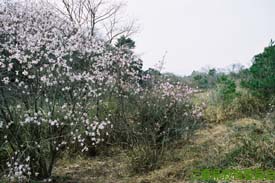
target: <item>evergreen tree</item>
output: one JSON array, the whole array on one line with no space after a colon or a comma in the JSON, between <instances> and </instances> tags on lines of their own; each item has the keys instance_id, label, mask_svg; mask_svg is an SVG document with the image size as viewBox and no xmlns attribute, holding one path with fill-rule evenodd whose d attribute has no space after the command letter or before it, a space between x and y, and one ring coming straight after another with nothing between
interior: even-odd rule
<instances>
[{"instance_id":1,"label":"evergreen tree","mask_svg":"<svg viewBox=\"0 0 275 183\"><path fill-rule=\"evenodd\" d=\"M270 97L270 96L275 94L275 46L272 40L270 44L267 48L265 48L263 53L259 54L254 57L253 64L249 70L248 68L248 77L242 81L243 86L250 88L253 92L262 97Z\"/></svg>"}]
</instances>

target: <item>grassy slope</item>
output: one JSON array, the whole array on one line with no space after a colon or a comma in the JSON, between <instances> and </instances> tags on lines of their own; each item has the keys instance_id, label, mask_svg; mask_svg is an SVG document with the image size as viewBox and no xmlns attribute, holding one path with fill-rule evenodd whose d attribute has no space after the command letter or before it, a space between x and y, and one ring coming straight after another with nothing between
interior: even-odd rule
<instances>
[{"instance_id":1,"label":"grassy slope","mask_svg":"<svg viewBox=\"0 0 275 183\"><path fill-rule=\"evenodd\" d=\"M100 156L93 159L78 159L62 161L59 162L55 174L65 179L64 182L97 183L148 183L153 183L186 182L191 182L189 180L192 169L202 167L235 167L242 168L243 164L247 166L252 167L242 162L239 163L235 161L250 161L249 156L247 159L243 158L236 158L244 156L236 153L242 147L243 137L249 136L252 134L260 137L264 134L270 135L265 129L262 121L248 118L244 118L236 121L231 121L221 124L210 125L206 128L198 130L193 139L186 145L180 145L174 150L170 152L169 156L161 168L144 175L132 175L127 164L127 156L122 152L108 157L104 156ZM253 162L254 167L261 167L261 162Z\"/></svg>"}]
</instances>

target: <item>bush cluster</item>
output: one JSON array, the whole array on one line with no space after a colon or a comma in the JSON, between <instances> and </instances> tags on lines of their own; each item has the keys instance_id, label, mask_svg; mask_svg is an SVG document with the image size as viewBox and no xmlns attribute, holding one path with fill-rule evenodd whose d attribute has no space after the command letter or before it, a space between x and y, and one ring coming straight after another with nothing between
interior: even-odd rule
<instances>
[{"instance_id":1,"label":"bush cluster","mask_svg":"<svg viewBox=\"0 0 275 183\"><path fill-rule=\"evenodd\" d=\"M237 86L234 80L229 78L228 76L222 76L219 80L216 89L211 92L207 107L204 114L207 121L214 122L221 122L232 119L237 119L239 118L252 116L261 115L267 110L267 106L266 102L263 102L260 98L256 96L250 91L242 88L237 91Z\"/></svg>"},{"instance_id":2,"label":"bush cluster","mask_svg":"<svg viewBox=\"0 0 275 183\"><path fill-rule=\"evenodd\" d=\"M142 163L143 169L154 169L160 158L165 146L180 137L188 138L199 123L201 110L193 106L189 99L193 90L179 83L175 84L141 70L142 66L141 60L136 57L131 49L135 45L128 39L122 37L116 47L92 35L85 25L77 26L46 6L33 2L29 3L19 2L1 2L0 11L0 146L1 177L13 181L19 182L48 179L51 175L55 162L62 156L64 151L72 151L78 153L91 153L98 145L114 143L132 149L132 156L133 167L138 163ZM140 157L146 155L147 161ZM143 153L134 153L143 149ZM128 45L122 47L123 42Z\"/></svg>"}]
</instances>

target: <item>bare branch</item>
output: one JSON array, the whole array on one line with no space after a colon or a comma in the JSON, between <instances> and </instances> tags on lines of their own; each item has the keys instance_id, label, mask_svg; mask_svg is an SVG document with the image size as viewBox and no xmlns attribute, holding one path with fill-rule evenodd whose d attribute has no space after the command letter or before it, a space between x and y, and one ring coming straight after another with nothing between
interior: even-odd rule
<instances>
[{"instance_id":1,"label":"bare branch","mask_svg":"<svg viewBox=\"0 0 275 183\"><path fill-rule=\"evenodd\" d=\"M104 36L107 41L108 42L112 43L114 39L115 39L119 36L124 35L128 37L136 33L138 29L135 21L132 21L124 26L123 22L125 22L122 17L126 17L121 14L122 10L125 4L121 2L114 4L109 2L105 0L61 0L63 7L58 9L59 12L66 17L71 21L79 26L83 26L84 25L89 27L91 36L94 36L98 29Z\"/></svg>"}]
</instances>

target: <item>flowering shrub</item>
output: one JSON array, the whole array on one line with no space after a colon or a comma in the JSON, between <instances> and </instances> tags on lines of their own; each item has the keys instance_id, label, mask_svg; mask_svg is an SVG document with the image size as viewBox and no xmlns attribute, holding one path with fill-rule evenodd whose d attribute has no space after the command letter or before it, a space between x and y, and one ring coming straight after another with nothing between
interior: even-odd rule
<instances>
[{"instance_id":1,"label":"flowering shrub","mask_svg":"<svg viewBox=\"0 0 275 183\"><path fill-rule=\"evenodd\" d=\"M107 127L112 127L108 118L111 114L98 115L98 111L94 109L101 105L103 98L110 93L121 95L134 90L138 83L139 77L134 67L141 67L139 60L131 53L119 48L115 48L90 35L86 27L79 27L68 21L43 4L15 2L11 3L1 3L0 10L0 132L1 149L7 160L6 166L3 166L5 175L12 181L21 181L32 178L43 179L50 176L55 162L62 151L69 147L69 144L78 144L81 151L88 151L90 145L95 145L103 141L102 135L108 135Z\"/></svg>"},{"instance_id":2,"label":"flowering shrub","mask_svg":"<svg viewBox=\"0 0 275 183\"><path fill-rule=\"evenodd\" d=\"M202 109L194 106L191 101L191 97L194 92L191 88L179 83L173 84L170 81L160 80L152 87L144 89L136 106L136 112L134 117L134 122L130 126L132 133L130 142L132 149L129 154L130 161L132 170L138 173L152 170L159 167L164 157L167 150L168 149L172 148L176 141L180 139L182 142L186 142L189 138L200 125L202 114Z\"/></svg>"},{"instance_id":3,"label":"flowering shrub","mask_svg":"<svg viewBox=\"0 0 275 183\"><path fill-rule=\"evenodd\" d=\"M174 83L168 80L155 70L151 72L143 72L142 78L140 82L142 87L139 88L139 92L128 96L127 100L123 102L124 110L118 110L120 102L113 102L116 104L111 107L115 114L111 118L112 123L114 126L112 138L110 143L114 143L122 145L125 148L131 148L127 150L131 168L136 173L149 171L159 167L160 164L164 157L166 150L174 145L176 141L180 139L185 142L194 132L199 126L202 119L202 108L195 106L192 101L192 96L196 91L181 83Z\"/></svg>"},{"instance_id":4,"label":"flowering shrub","mask_svg":"<svg viewBox=\"0 0 275 183\"><path fill-rule=\"evenodd\" d=\"M164 138L168 141L178 139L174 136L182 137L182 135L188 135L192 133L192 129L195 129L202 116L202 110L194 106L191 101L191 97L194 92L191 88L180 83L172 84L168 81L161 81L152 88L145 88L142 94L140 102L138 106L137 123L142 129L141 130L143 133L148 131L148 135L155 133L156 137L156 142L162 142Z\"/></svg>"},{"instance_id":5,"label":"flowering shrub","mask_svg":"<svg viewBox=\"0 0 275 183\"><path fill-rule=\"evenodd\" d=\"M79 152L87 152L106 140L112 140L118 142L126 142L128 146L145 145L150 153L148 161L152 158L156 160L161 159L154 157L164 145L180 137L189 137L197 126L201 116L201 109L193 106L190 98L195 91L180 83L172 83L163 78L159 71L156 75L142 72L142 61L126 46L113 46L94 36L85 24L81 25L76 25L53 10L43 3L14 1L0 4L0 151L0 159L1 177L4 176L10 181L22 182L34 179L41 180L49 180L56 160L61 156L63 151L72 147ZM111 129L113 135L109 135Z\"/></svg>"}]
</instances>

